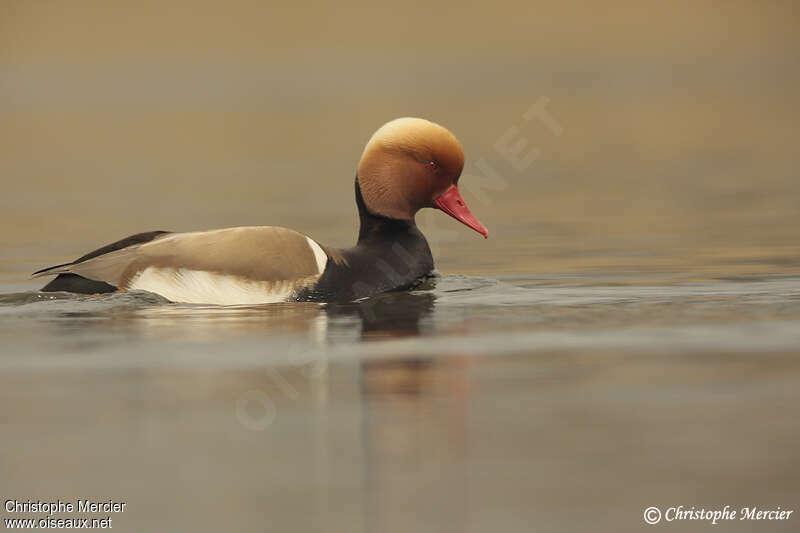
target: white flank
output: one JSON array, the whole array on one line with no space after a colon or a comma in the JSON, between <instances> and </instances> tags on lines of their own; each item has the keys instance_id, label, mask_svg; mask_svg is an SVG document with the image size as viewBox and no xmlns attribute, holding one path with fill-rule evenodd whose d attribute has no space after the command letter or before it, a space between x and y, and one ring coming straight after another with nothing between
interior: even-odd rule
<instances>
[{"instance_id":1,"label":"white flank","mask_svg":"<svg viewBox=\"0 0 800 533\"><path fill-rule=\"evenodd\" d=\"M317 264L319 273L322 274L325 269L327 262L328 258L326 253L322 249L315 241L310 238L306 236L308 243L314 254Z\"/></svg>"},{"instance_id":2,"label":"white flank","mask_svg":"<svg viewBox=\"0 0 800 533\"><path fill-rule=\"evenodd\" d=\"M271 282L258 282L211 272L183 269L179 269L148 267L136 275L126 290L143 290L158 294L174 302L223 305L232 305L274 303L286 301L305 280L298 280Z\"/></svg>"}]
</instances>

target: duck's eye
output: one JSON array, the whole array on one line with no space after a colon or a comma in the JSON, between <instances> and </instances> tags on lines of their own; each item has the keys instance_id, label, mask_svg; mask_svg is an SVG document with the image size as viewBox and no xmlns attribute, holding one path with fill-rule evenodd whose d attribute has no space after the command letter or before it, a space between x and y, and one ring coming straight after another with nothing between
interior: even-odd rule
<instances>
[{"instance_id":1,"label":"duck's eye","mask_svg":"<svg viewBox=\"0 0 800 533\"><path fill-rule=\"evenodd\" d=\"M436 171L439 167L439 165L434 161L428 161L426 164L427 168L432 171Z\"/></svg>"}]
</instances>

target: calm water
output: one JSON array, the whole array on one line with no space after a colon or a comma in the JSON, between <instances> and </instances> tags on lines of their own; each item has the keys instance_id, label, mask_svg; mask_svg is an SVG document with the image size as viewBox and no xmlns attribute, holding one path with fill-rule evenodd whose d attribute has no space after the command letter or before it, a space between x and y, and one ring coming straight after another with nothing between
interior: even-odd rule
<instances>
[{"instance_id":1,"label":"calm water","mask_svg":"<svg viewBox=\"0 0 800 533\"><path fill-rule=\"evenodd\" d=\"M3 484L21 496L111 498L128 502L130 510L113 518L120 529L212 531L261 523L269 530L416 531L529 531L531 523L544 530L638 530L644 507L675 505L796 507L800 497L800 416L800 278L791 276L711 281L575 276L499 279L448 275L415 290L342 305L293 304L221 308L172 304L148 292L86 297L29 291L0 294L0 399L3 405ZM720 527L750 532L756 525L735 522ZM765 531L795 530L790 522L769 524ZM677 530L697 524L670 524Z\"/></svg>"},{"instance_id":2,"label":"calm water","mask_svg":"<svg viewBox=\"0 0 800 533\"><path fill-rule=\"evenodd\" d=\"M203 306L171 303L152 293L140 292L87 296L57 293L24 292L0 294L4 352L0 367L10 370L66 368L77 364L90 368L137 368L150 365L277 366L310 360L331 361L392 357L410 352L428 358L471 355L500 356L542 350L595 349L661 351L789 351L800 348L800 277L782 276L731 281L629 280L611 277L596 279L583 277L498 279L451 275L438 277L413 292L391 294L348 304L286 304L255 306Z\"/></svg>"}]
</instances>

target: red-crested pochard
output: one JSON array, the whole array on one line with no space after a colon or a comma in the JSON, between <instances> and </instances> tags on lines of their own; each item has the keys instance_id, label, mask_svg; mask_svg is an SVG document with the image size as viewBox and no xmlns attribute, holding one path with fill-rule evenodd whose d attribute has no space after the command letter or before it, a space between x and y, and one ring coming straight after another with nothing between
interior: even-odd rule
<instances>
[{"instance_id":1,"label":"red-crested pochard","mask_svg":"<svg viewBox=\"0 0 800 533\"><path fill-rule=\"evenodd\" d=\"M268 303L286 301L349 301L389 291L412 287L432 272L434 263L427 241L415 224L414 216L421 208L432 207L440 209L486 237L489 232L469 211L456 186L464 164L464 154L460 143L452 133L440 125L418 118L401 118L389 122L377 130L366 145L359 164L355 182L355 193L360 219L358 241L354 247L345 249L327 247L300 233L280 227L243 227L184 233L158 231L136 234L87 254L73 262L44 269L34 273L34 277L56 275L42 290L90 294L118 291L145 290L175 302L231 305Z\"/></svg>"}]
</instances>

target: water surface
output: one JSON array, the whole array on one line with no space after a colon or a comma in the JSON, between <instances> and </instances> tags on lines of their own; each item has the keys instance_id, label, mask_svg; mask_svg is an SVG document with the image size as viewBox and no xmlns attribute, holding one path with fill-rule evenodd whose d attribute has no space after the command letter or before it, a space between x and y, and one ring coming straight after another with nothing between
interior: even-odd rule
<instances>
[{"instance_id":1,"label":"water surface","mask_svg":"<svg viewBox=\"0 0 800 533\"><path fill-rule=\"evenodd\" d=\"M5 483L19 494L45 496L85 495L128 501L130 511L114 519L122 530L221 530L233 524L266 524L268 529L481 531L491 527L523 532L531 522L548 529L573 530L599 525L606 530L637 530L646 506L671 504L795 506L800 493L797 408L800 388L800 278L787 276L732 280L660 279L570 276L497 278L444 275L413 291L386 295L346 304L286 304L222 307L173 304L147 292L84 296L26 291L0 294L0 398L7 407L3 419ZM753 524L736 522L724 527L749 532ZM794 530L784 522L768 530Z\"/></svg>"}]
</instances>

